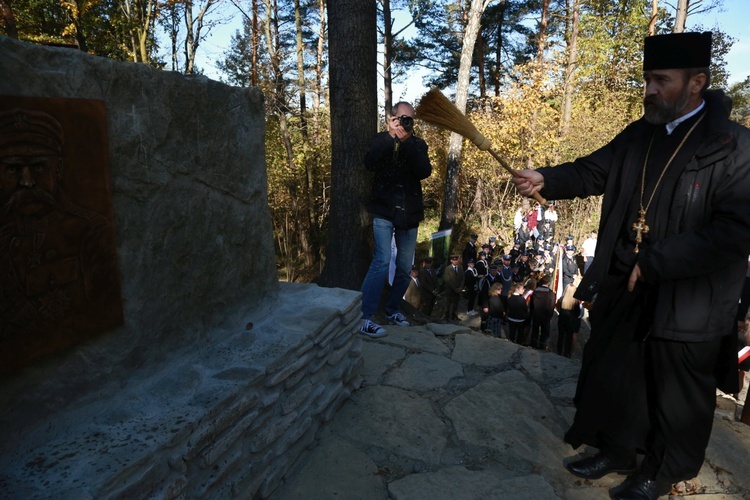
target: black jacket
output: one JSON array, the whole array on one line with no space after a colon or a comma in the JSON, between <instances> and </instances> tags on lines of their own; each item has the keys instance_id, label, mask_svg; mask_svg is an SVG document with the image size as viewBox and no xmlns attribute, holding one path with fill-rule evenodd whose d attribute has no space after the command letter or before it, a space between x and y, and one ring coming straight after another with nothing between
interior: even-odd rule
<instances>
[{"instance_id":1,"label":"black jacket","mask_svg":"<svg viewBox=\"0 0 750 500\"><path fill-rule=\"evenodd\" d=\"M655 288L655 309L651 330L653 337L685 341L706 341L737 331L733 324L747 266L747 259L750 249L750 130L729 120L721 91L710 91L705 94L706 114L703 125L685 144L694 151L689 160L673 173L671 168L660 187L661 194L649 211L652 230L648 235L649 245L637 254L637 263L646 282ZM609 270L631 198L638 195L645 148L654 128L641 118L630 125L605 146L588 156L553 168L537 169L545 177L545 186L541 194L549 199L584 197L604 194L596 258L582 280L575 297L591 302Z\"/></svg>"},{"instance_id":2,"label":"black jacket","mask_svg":"<svg viewBox=\"0 0 750 500\"><path fill-rule=\"evenodd\" d=\"M420 181L430 176L432 169L428 153L428 147L424 140L413 135L401 143L387 132L381 132L372 139L370 148L364 159L366 169L375 173L368 209L373 215L391 221L396 228L406 229L415 228L424 217L421 183Z\"/></svg>"}]
</instances>

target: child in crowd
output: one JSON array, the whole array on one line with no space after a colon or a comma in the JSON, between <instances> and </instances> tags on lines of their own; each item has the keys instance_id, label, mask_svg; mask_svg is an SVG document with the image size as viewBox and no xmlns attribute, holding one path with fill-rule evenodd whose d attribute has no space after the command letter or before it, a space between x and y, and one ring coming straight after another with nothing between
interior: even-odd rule
<instances>
[{"instance_id":1,"label":"child in crowd","mask_svg":"<svg viewBox=\"0 0 750 500\"><path fill-rule=\"evenodd\" d=\"M570 284L565 288L563 296L557 301L556 308L559 314L558 319L558 331L557 354L570 358L572 353L572 348L576 339L575 338L580 328L582 308L578 300L573 297L577 288L574 284Z\"/></svg>"},{"instance_id":2,"label":"child in crowd","mask_svg":"<svg viewBox=\"0 0 750 500\"><path fill-rule=\"evenodd\" d=\"M488 326L493 337L500 338L502 337L501 323L505 313L502 297L501 298L503 285L500 283L495 283L490 287L489 294L489 299L488 316L489 314Z\"/></svg>"},{"instance_id":3,"label":"child in crowd","mask_svg":"<svg viewBox=\"0 0 750 500\"><path fill-rule=\"evenodd\" d=\"M526 320L523 326L523 329L517 340L520 345L528 346L528 339L530 338L531 324L531 301L534 291L537 286L537 280L531 277L526 283L524 288L523 295L527 305L527 311Z\"/></svg>"},{"instance_id":4,"label":"child in crowd","mask_svg":"<svg viewBox=\"0 0 750 500\"><path fill-rule=\"evenodd\" d=\"M509 340L515 343L521 343L525 337L525 327L528 317L528 305L523 295L524 289L524 285L520 283L515 283L511 289L512 293L508 300L507 320L509 329L508 336Z\"/></svg>"},{"instance_id":5,"label":"child in crowd","mask_svg":"<svg viewBox=\"0 0 750 500\"><path fill-rule=\"evenodd\" d=\"M537 287L534 292L531 302L531 314L532 318L531 339L531 347L541 350L547 350L550 331L550 323L554 314L555 302L555 293L549 288L550 276L545 276L540 279Z\"/></svg>"}]
</instances>

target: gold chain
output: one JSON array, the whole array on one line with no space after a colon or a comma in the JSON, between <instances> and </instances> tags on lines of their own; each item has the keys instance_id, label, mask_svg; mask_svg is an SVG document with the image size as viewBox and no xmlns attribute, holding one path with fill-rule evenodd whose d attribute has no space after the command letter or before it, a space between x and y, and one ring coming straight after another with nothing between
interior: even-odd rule
<instances>
[{"instance_id":1,"label":"gold chain","mask_svg":"<svg viewBox=\"0 0 750 500\"><path fill-rule=\"evenodd\" d=\"M693 131L705 116L704 112L695 123L694 123L669 159L657 180L653 190L645 207L643 203L645 188L646 170L649 157L655 134L652 135L646 154L642 171L642 177L640 197L640 207L638 220L632 225L631 229L636 232L634 253L639 253L639 245L643 240L643 235L648 233L650 229L646 224L646 214L654 198L656 192L667 170Z\"/></svg>"}]
</instances>

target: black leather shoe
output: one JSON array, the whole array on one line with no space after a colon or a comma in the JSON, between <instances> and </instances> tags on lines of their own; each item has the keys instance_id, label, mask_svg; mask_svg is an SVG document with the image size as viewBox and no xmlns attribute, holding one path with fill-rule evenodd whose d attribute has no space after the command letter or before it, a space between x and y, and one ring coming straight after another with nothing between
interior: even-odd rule
<instances>
[{"instance_id":1,"label":"black leather shoe","mask_svg":"<svg viewBox=\"0 0 750 500\"><path fill-rule=\"evenodd\" d=\"M619 485L609 490L610 498L617 500L655 500L661 496L665 495L671 491L671 484L667 482L661 481L651 480L639 475L630 476Z\"/></svg>"},{"instance_id":2,"label":"black leather shoe","mask_svg":"<svg viewBox=\"0 0 750 500\"><path fill-rule=\"evenodd\" d=\"M634 472L637 466L635 458L629 461L616 461L599 452L596 456L585 458L565 464L566 469L573 474L584 479L598 479L610 473L619 473L628 474Z\"/></svg>"}]
</instances>

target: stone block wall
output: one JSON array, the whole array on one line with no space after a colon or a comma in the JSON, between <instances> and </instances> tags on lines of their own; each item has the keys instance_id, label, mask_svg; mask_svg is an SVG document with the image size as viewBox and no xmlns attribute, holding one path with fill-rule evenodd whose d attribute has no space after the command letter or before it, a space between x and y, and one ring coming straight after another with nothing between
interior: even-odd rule
<instances>
[{"instance_id":1,"label":"stone block wall","mask_svg":"<svg viewBox=\"0 0 750 500\"><path fill-rule=\"evenodd\" d=\"M339 407L360 384L362 340L353 335L361 317L358 293L339 289L321 289L315 285L283 284L276 313L266 317L249 331L239 332L197 354L175 358L158 376L141 377L138 373L115 398L101 398L69 409L44 425L30 430L22 440L5 441L0 461L0 490L3 498L74 498L78 499L189 498L268 498L311 444L321 424L331 419Z\"/></svg>"},{"instance_id":2,"label":"stone block wall","mask_svg":"<svg viewBox=\"0 0 750 500\"><path fill-rule=\"evenodd\" d=\"M200 77L188 77L132 63L119 63L65 48L45 48L0 37L0 95L103 99L106 107L115 230L121 276L125 325L0 381L0 496L10 498L180 498L267 497L314 439L317 431L359 384L361 341L353 334L360 318L358 292L277 283L271 222L267 204L263 95L259 90L234 88Z\"/></svg>"}]
</instances>

